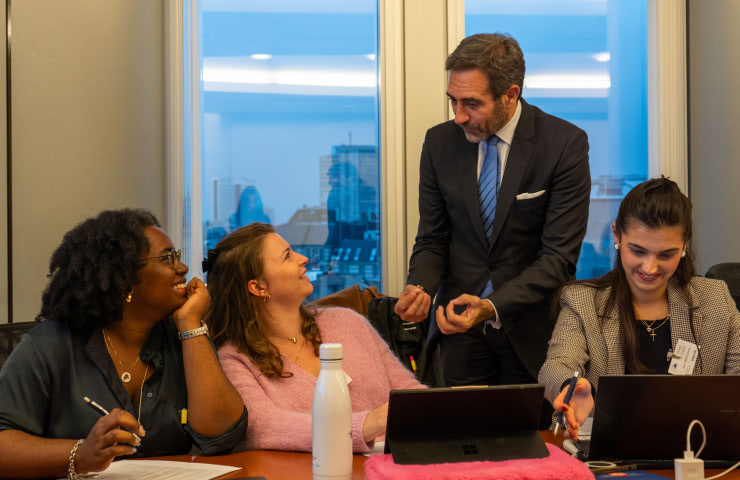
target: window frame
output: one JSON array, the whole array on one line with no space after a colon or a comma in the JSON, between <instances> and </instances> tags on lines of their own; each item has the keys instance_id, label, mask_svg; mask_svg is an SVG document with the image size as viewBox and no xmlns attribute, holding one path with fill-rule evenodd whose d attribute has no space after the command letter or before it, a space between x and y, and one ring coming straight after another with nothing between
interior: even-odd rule
<instances>
[{"instance_id":1,"label":"window frame","mask_svg":"<svg viewBox=\"0 0 740 480\"><path fill-rule=\"evenodd\" d=\"M405 285L407 268L418 222L418 165L424 133L430 127L453 117L445 95L446 78L442 61L464 37L464 0L378 0L379 16L379 69L382 232L382 290L389 295L398 295ZM167 0L167 80L168 116L167 187L168 229L175 245L190 246L188 262L191 275L202 276L201 261L204 255L202 229L188 227L202 225L201 198L201 106L199 44L199 0ZM663 174L672 177L688 194L686 16L686 2L663 2L648 0L648 172L651 177ZM184 180L188 180L191 202L185 202ZM424 55L419 54L420 38L423 42Z\"/></svg>"}]
</instances>

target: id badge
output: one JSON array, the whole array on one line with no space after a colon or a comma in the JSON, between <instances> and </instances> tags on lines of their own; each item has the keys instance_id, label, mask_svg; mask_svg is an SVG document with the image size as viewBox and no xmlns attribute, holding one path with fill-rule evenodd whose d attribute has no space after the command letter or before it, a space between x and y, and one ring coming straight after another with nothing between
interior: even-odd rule
<instances>
[{"instance_id":1,"label":"id badge","mask_svg":"<svg viewBox=\"0 0 740 480\"><path fill-rule=\"evenodd\" d=\"M680 375L689 375L693 373L698 355L698 347L694 344L680 339L677 343L672 355L668 371L669 374Z\"/></svg>"}]
</instances>

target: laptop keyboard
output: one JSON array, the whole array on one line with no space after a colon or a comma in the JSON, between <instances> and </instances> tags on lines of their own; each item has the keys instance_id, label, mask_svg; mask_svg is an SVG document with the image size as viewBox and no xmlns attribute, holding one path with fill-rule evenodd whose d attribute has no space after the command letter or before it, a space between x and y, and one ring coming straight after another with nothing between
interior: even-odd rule
<instances>
[{"instance_id":1,"label":"laptop keyboard","mask_svg":"<svg viewBox=\"0 0 740 480\"><path fill-rule=\"evenodd\" d=\"M636 464L638 469L646 470L659 469L674 469L674 459L619 459L607 458L589 459L590 440L579 440L577 443L581 450L582 454L575 457L579 459L606 461L613 462L619 464ZM708 460L704 459L704 465L705 469L725 469L734 465L739 460Z\"/></svg>"}]
</instances>

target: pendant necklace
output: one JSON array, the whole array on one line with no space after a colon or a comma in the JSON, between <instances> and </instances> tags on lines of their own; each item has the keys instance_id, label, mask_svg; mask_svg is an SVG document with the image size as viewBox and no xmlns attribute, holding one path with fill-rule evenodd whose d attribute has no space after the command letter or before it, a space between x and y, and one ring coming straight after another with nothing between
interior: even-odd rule
<instances>
[{"instance_id":1,"label":"pendant necklace","mask_svg":"<svg viewBox=\"0 0 740 480\"><path fill-rule=\"evenodd\" d=\"M306 338L302 338L303 341L293 362L296 363L301 354L306 342ZM290 341L294 344L298 343L297 342L297 337L290 337L288 338L284 337L280 337L276 335L270 335L283 340ZM280 354L288 358L286 354L285 356L281 351Z\"/></svg>"},{"instance_id":2,"label":"pendant necklace","mask_svg":"<svg viewBox=\"0 0 740 480\"><path fill-rule=\"evenodd\" d=\"M273 336L280 339L285 340L291 341L294 344L298 343L297 342L297 337L281 337L273 334L270 336Z\"/></svg>"},{"instance_id":3,"label":"pendant necklace","mask_svg":"<svg viewBox=\"0 0 740 480\"><path fill-rule=\"evenodd\" d=\"M132 363L128 369L125 369L110 339L104 329L102 329L106 345L106 349L109 351L109 355L112 352L120 366L123 372L120 376L122 382L127 383L131 382L131 374L128 370L134 369L133 368L139 360L139 356L137 354L136 360Z\"/></svg>"},{"instance_id":4,"label":"pendant necklace","mask_svg":"<svg viewBox=\"0 0 740 480\"><path fill-rule=\"evenodd\" d=\"M146 380L146 378L148 371L149 364L147 363L143 378L141 383L139 399L138 411L137 422L141 425L140 421L142 404L143 390L143 386Z\"/></svg>"},{"instance_id":5,"label":"pendant necklace","mask_svg":"<svg viewBox=\"0 0 740 480\"><path fill-rule=\"evenodd\" d=\"M297 364L297 361L300 356L303 349L305 345L306 341L304 338L301 346L293 362Z\"/></svg>"},{"instance_id":6,"label":"pendant necklace","mask_svg":"<svg viewBox=\"0 0 740 480\"><path fill-rule=\"evenodd\" d=\"M670 314L665 317L666 318L650 321L639 319L639 320L645 327L648 333L651 337L653 342L655 341L656 330L666 324L670 319ZM656 322L661 322L658 326L653 326Z\"/></svg>"}]
</instances>

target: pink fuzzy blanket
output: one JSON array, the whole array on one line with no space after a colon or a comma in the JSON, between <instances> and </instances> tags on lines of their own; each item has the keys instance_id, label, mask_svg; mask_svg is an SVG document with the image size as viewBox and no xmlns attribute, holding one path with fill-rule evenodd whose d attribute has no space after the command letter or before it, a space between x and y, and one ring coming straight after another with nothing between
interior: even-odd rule
<instances>
[{"instance_id":1,"label":"pink fuzzy blanket","mask_svg":"<svg viewBox=\"0 0 740 480\"><path fill-rule=\"evenodd\" d=\"M391 454L377 455L371 456L364 464L366 480L508 480L567 480L595 479L585 464L572 457L555 445L546 444L551 455L543 458L510 460L497 462L485 461L420 465L398 465L394 463Z\"/></svg>"}]
</instances>

